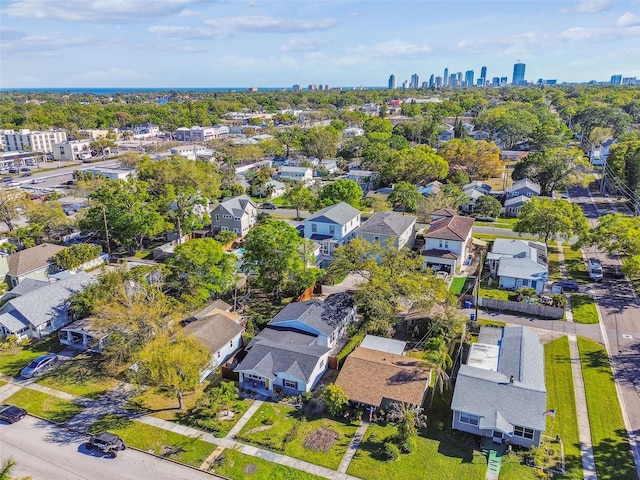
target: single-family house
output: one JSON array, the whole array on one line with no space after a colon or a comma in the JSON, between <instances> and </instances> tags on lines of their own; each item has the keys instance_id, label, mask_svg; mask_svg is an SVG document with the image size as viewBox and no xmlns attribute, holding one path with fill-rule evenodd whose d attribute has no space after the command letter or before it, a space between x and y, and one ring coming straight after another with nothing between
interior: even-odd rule
<instances>
[{"instance_id":1,"label":"single-family house","mask_svg":"<svg viewBox=\"0 0 640 480\"><path fill-rule=\"evenodd\" d=\"M521 196L525 196L530 197L539 196L541 191L540 187L536 182L532 180L527 178L523 178L515 182L509 187L505 191L507 199L514 197Z\"/></svg>"},{"instance_id":2,"label":"single-family house","mask_svg":"<svg viewBox=\"0 0 640 480\"><path fill-rule=\"evenodd\" d=\"M271 199L279 197L285 194L287 188L286 184L277 180L268 180L265 184L260 186L253 189L253 193L258 196L262 198L267 198Z\"/></svg>"},{"instance_id":3,"label":"single-family house","mask_svg":"<svg viewBox=\"0 0 640 480\"><path fill-rule=\"evenodd\" d=\"M365 193L374 183L378 176L377 172L368 170L359 170L355 169L353 170L349 170L346 175L347 179L354 181L359 184Z\"/></svg>"},{"instance_id":4,"label":"single-family house","mask_svg":"<svg viewBox=\"0 0 640 480\"><path fill-rule=\"evenodd\" d=\"M527 156L529 152L517 150L501 150L500 155L501 160L507 162L516 162Z\"/></svg>"},{"instance_id":5,"label":"single-family house","mask_svg":"<svg viewBox=\"0 0 640 480\"><path fill-rule=\"evenodd\" d=\"M395 212L377 212L367 220L355 231L356 237L361 238L371 243L375 243L387 248L391 245L398 250L402 249L403 247L412 248L415 242L415 228L417 217L409 215L402 215Z\"/></svg>"},{"instance_id":6,"label":"single-family house","mask_svg":"<svg viewBox=\"0 0 640 480\"><path fill-rule=\"evenodd\" d=\"M492 190L491 186L490 186L483 182L479 181L472 181L462 187L463 192L467 192L473 190L478 191L484 194L488 194Z\"/></svg>"},{"instance_id":7,"label":"single-family house","mask_svg":"<svg viewBox=\"0 0 640 480\"><path fill-rule=\"evenodd\" d=\"M246 348L247 354L234 371L238 373L241 387L256 390L264 390L268 393L280 390L287 393L297 393L312 390L327 369L329 354L346 331L348 325L355 320L356 306L352 298L346 293L331 294L324 300L313 300L291 303L278 313L260 333L250 341Z\"/></svg>"},{"instance_id":8,"label":"single-family house","mask_svg":"<svg viewBox=\"0 0 640 480\"><path fill-rule=\"evenodd\" d=\"M351 138L364 135L364 129L363 129L359 127L348 127L350 128L346 128L343 132L343 136L346 138Z\"/></svg>"},{"instance_id":9,"label":"single-family house","mask_svg":"<svg viewBox=\"0 0 640 480\"><path fill-rule=\"evenodd\" d=\"M34 288L8 301L0 307L0 332L3 336L10 335L15 335L21 338L40 338L57 330L71 322L72 318L69 308L69 301L72 295L82 290L87 286L94 282L94 277L84 272L80 272L64 279L49 283L45 286L39 284Z\"/></svg>"},{"instance_id":10,"label":"single-family house","mask_svg":"<svg viewBox=\"0 0 640 480\"><path fill-rule=\"evenodd\" d=\"M336 159L327 159L321 161L317 169L330 175L334 174L338 171L338 167ZM316 170L314 173L318 176L321 173Z\"/></svg>"},{"instance_id":11,"label":"single-family house","mask_svg":"<svg viewBox=\"0 0 640 480\"><path fill-rule=\"evenodd\" d=\"M503 212L506 215L514 217L518 215L519 211L526 202L531 200L531 197L525 196L512 196L505 199L504 203Z\"/></svg>"},{"instance_id":12,"label":"single-family house","mask_svg":"<svg viewBox=\"0 0 640 480\"><path fill-rule=\"evenodd\" d=\"M487 263L492 274L499 278L499 287L505 289L516 290L522 287L530 287L542 294L545 283L548 279L548 262L547 247L545 243L533 241L528 241L515 238L498 238L493 241L492 250L487 255Z\"/></svg>"},{"instance_id":13,"label":"single-family house","mask_svg":"<svg viewBox=\"0 0 640 480\"><path fill-rule=\"evenodd\" d=\"M476 202L481 198L487 195L480 190L472 189L467 190L463 190L463 192L468 198L460 206L461 210L466 213L474 213L476 208Z\"/></svg>"},{"instance_id":14,"label":"single-family house","mask_svg":"<svg viewBox=\"0 0 640 480\"><path fill-rule=\"evenodd\" d=\"M194 335L211 353L211 362L201 371L201 382L206 378L236 352L242 348L242 335L245 329L242 316L228 311L232 308L224 302L218 300L196 313L185 322L183 333L187 335Z\"/></svg>"},{"instance_id":15,"label":"single-family house","mask_svg":"<svg viewBox=\"0 0 640 480\"><path fill-rule=\"evenodd\" d=\"M235 233L240 237L244 237L257 222L258 210L258 206L246 195L241 195L223 201L215 207L211 213L211 227L213 235L221 231L231 231Z\"/></svg>"},{"instance_id":16,"label":"single-family house","mask_svg":"<svg viewBox=\"0 0 640 480\"><path fill-rule=\"evenodd\" d=\"M589 151L589 158L592 165L602 165L606 164L610 151L611 146L618 140L614 139L608 139L597 146L592 146Z\"/></svg>"},{"instance_id":17,"label":"single-family house","mask_svg":"<svg viewBox=\"0 0 640 480\"><path fill-rule=\"evenodd\" d=\"M301 183L306 186L313 184L313 171L310 167L282 166L277 174L277 178L280 180L287 180L298 183Z\"/></svg>"},{"instance_id":18,"label":"single-family house","mask_svg":"<svg viewBox=\"0 0 640 480\"><path fill-rule=\"evenodd\" d=\"M443 185L441 181L435 180L423 186L418 186L418 192L422 195L426 197L434 196L438 194L441 190Z\"/></svg>"},{"instance_id":19,"label":"single-family house","mask_svg":"<svg viewBox=\"0 0 640 480\"><path fill-rule=\"evenodd\" d=\"M454 129L451 127L447 126L447 128L439 133L438 137L440 141L445 142L449 141L453 139L455 135L454 133Z\"/></svg>"},{"instance_id":20,"label":"single-family house","mask_svg":"<svg viewBox=\"0 0 640 480\"><path fill-rule=\"evenodd\" d=\"M360 346L353 351L346 359L335 382L343 390L350 401L356 404L380 408L388 410L393 403L403 403L421 408L431 379L430 371L420 359L404 356L404 348L405 342L367 335Z\"/></svg>"},{"instance_id":21,"label":"single-family house","mask_svg":"<svg viewBox=\"0 0 640 480\"><path fill-rule=\"evenodd\" d=\"M448 208L442 208L434 210L431 214L431 221L439 220L439 219L452 217L456 216L458 212L454 209Z\"/></svg>"},{"instance_id":22,"label":"single-family house","mask_svg":"<svg viewBox=\"0 0 640 480\"><path fill-rule=\"evenodd\" d=\"M498 443L507 443L525 447L539 447L542 434L546 427L546 417L552 412L547 409L547 395L545 383L544 351L537 334L532 330L520 326L501 329L482 326L478 342L471 345L466 363L460 367L457 375L451 407L453 413L452 428L491 439Z\"/></svg>"},{"instance_id":23,"label":"single-family house","mask_svg":"<svg viewBox=\"0 0 640 480\"><path fill-rule=\"evenodd\" d=\"M330 260L336 247L348 242L355 237L355 232L360 225L361 219L361 212L357 209L344 202L327 207L313 214L304 221L304 237L312 240L320 244L322 248L322 253L321 258L316 259L319 265Z\"/></svg>"},{"instance_id":24,"label":"single-family house","mask_svg":"<svg viewBox=\"0 0 640 480\"><path fill-rule=\"evenodd\" d=\"M9 289L13 289L21 282L27 278L46 280L48 275L55 271L55 267L52 260L53 255L67 248L65 247L48 243L44 243L39 245L16 252L8 256L4 256L0 257L0 274L4 277Z\"/></svg>"},{"instance_id":25,"label":"single-family house","mask_svg":"<svg viewBox=\"0 0 640 480\"><path fill-rule=\"evenodd\" d=\"M454 273L458 271L466 260L471 246L471 239L473 218L455 215L433 220L425 236L425 244L422 252L424 268L432 268L450 273Z\"/></svg>"},{"instance_id":26,"label":"single-family house","mask_svg":"<svg viewBox=\"0 0 640 480\"><path fill-rule=\"evenodd\" d=\"M96 326L95 318L90 317L74 321L58 330L58 338L61 344L83 350L87 350L98 353L102 352L107 343L109 332Z\"/></svg>"}]
</instances>

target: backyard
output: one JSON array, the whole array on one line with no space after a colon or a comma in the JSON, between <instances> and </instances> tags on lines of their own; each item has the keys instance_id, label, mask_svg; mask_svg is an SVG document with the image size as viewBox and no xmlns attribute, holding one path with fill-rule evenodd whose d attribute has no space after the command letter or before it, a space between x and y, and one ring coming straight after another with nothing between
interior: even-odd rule
<instances>
[{"instance_id":1,"label":"backyard","mask_svg":"<svg viewBox=\"0 0 640 480\"><path fill-rule=\"evenodd\" d=\"M23 388L4 400L3 403L19 406L27 410L30 414L50 420L57 423L64 423L82 411L82 407L68 400L61 399L45 393L25 388Z\"/></svg>"},{"instance_id":2,"label":"backyard","mask_svg":"<svg viewBox=\"0 0 640 480\"><path fill-rule=\"evenodd\" d=\"M346 423L311 414L306 418L302 412L291 406L265 402L257 411L236 437L237 440L251 444L332 469L337 469L357 429L357 423Z\"/></svg>"}]
</instances>

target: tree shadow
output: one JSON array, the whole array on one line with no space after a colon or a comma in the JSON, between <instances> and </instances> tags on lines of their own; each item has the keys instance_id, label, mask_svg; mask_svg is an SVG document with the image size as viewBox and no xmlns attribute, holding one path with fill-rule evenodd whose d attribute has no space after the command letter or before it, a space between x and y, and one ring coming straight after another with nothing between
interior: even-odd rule
<instances>
[{"instance_id":1,"label":"tree shadow","mask_svg":"<svg viewBox=\"0 0 640 480\"><path fill-rule=\"evenodd\" d=\"M90 426L87 431L91 434L98 434L113 430L118 430L126 428L132 425L133 421L126 416L114 414L106 414Z\"/></svg>"},{"instance_id":2,"label":"tree shadow","mask_svg":"<svg viewBox=\"0 0 640 480\"><path fill-rule=\"evenodd\" d=\"M604 439L594 445L594 454L598 478L606 479L627 480L637 480L637 475L634 461L628 441L626 429L619 429L614 432L615 437Z\"/></svg>"}]
</instances>

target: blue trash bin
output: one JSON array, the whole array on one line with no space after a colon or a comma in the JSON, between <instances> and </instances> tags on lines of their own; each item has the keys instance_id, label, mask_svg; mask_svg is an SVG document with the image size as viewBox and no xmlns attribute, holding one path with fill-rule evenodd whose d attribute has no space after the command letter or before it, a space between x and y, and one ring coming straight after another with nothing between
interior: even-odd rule
<instances>
[{"instance_id":1,"label":"blue trash bin","mask_svg":"<svg viewBox=\"0 0 640 480\"><path fill-rule=\"evenodd\" d=\"M472 305L472 302L470 300L466 300L464 306L465 304L465 309L470 309Z\"/></svg>"},{"instance_id":2,"label":"blue trash bin","mask_svg":"<svg viewBox=\"0 0 640 480\"><path fill-rule=\"evenodd\" d=\"M475 313L470 313L470 321L474 321L476 320L476 316Z\"/></svg>"}]
</instances>

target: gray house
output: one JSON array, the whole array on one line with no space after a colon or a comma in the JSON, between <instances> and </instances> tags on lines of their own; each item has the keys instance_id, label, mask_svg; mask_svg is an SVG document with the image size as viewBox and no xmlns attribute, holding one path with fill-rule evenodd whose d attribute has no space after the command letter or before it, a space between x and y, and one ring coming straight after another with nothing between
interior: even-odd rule
<instances>
[{"instance_id":1,"label":"gray house","mask_svg":"<svg viewBox=\"0 0 640 480\"><path fill-rule=\"evenodd\" d=\"M403 215L393 212L377 212L360 226L355 232L356 238L361 238L371 243L376 243L381 245L386 248L391 240L394 247L399 250L405 247L412 248L415 241L415 225L418 217L407 215Z\"/></svg>"},{"instance_id":2,"label":"gray house","mask_svg":"<svg viewBox=\"0 0 640 480\"><path fill-rule=\"evenodd\" d=\"M246 194L240 196L231 198L225 200L216 206L211 213L211 222L212 234L214 235L221 231L231 231L235 233L240 237L244 237L256 223L258 214L258 207Z\"/></svg>"},{"instance_id":3,"label":"gray house","mask_svg":"<svg viewBox=\"0 0 640 480\"><path fill-rule=\"evenodd\" d=\"M541 190L539 185L534 181L527 178L524 178L515 182L511 186L506 189L506 198L508 199L513 197L522 196L531 197L540 195Z\"/></svg>"},{"instance_id":4,"label":"gray house","mask_svg":"<svg viewBox=\"0 0 640 480\"><path fill-rule=\"evenodd\" d=\"M48 243L44 243L39 245L19 251L8 256L0 257L0 275L3 275L9 289L15 288L19 283L28 278L42 280L46 280L48 275L56 271L51 258L58 252L66 249L66 247Z\"/></svg>"},{"instance_id":5,"label":"gray house","mask_svg":"<svg viewBox=\"0 0 640 480\"><path fill-rule=\"evenodd\" d=\"M483 327L480 332L479 341L471 346L466 364L461 366L457 376L451 408L453 412L452 428L492 439L496 443L508 443L525 447L539 446L542 434L546 427L547 395L545 383L544 352L537 333L524 327L509 327L502 329Z\"/></svg>"}]
</instances>

